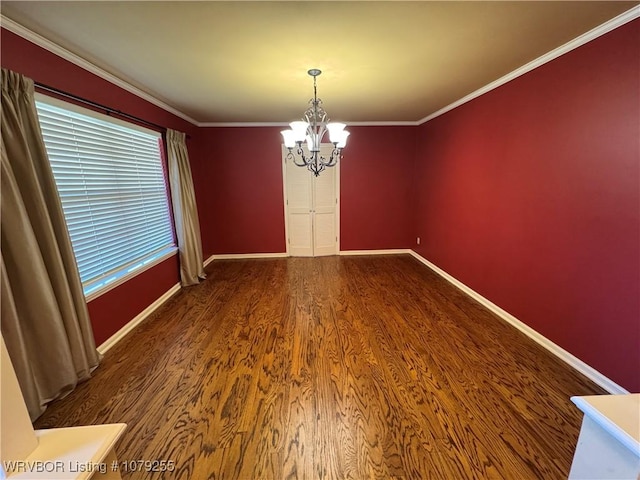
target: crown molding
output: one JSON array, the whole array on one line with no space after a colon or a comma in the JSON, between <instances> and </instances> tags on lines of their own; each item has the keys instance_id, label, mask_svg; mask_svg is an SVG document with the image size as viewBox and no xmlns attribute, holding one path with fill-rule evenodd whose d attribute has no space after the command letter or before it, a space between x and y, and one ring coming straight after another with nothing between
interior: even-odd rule
<instances>
[{"instance_id":1,"label":"crown molding","mask_svg":"<svg viewBox=\"0 0 640 480\"><path fill-rule=\"evenodd\" d=\"M417 121L391 121L347 122L349 126L419 126L454 109L535 69L627 23L640 17L640 4L563 45L520 67L508 74L429 115ZM62 47L5 16L0 13L0 26L60 57L137 96L169 112L198 127L286 127L289 123L283 122L199 122L173 107Z\"/></svg>"},{"instance_id":2,"label":"crown molding","mask_svg":"<svg viewBox=\"0 0 640 480\"><path fill-rule=\"evenodd\" d=\"M640 17L640 5L638 5L591 30L579 36L565 44L520 67L508 74L456 101L431 114L416 122L416 125L421 125L480 96L505 84L510 81L575 49L621 26L639 17Z\"/></svg>"},{"instance_id":3,"label":"crown molding","mask_svg":"<svg viewBox=\"0 0 640 480\"><path fill-rule=\"evenodd\" d=\"M199 122L195 124L199 127L289 127L289 123L285 122ZM416 121L371 121L355 122L345 121L348 127L357 126L416 126L420 123Z\"/></svg>"},{"instance_id":4,"label":"crown molding","mask_svg":"<svg viewBox=\"0 0 640 480\"><path fill-rule=\"evenodd\" d=\"M285 122L198 122L196 125L199 127L288 127L289 124Z\"/></svg>"},{"instance_id":5,"label":"crown molding","mask_svg":"<svg viewBox=\"0 0 640 480\"><path fill-rule=\"evenodd\" d=\"M0 15L0 26L56 55L135 95L192 124L198 126L198 122L189 116L160 100L103 69L83 58L73 53L48 39L32 31L18 23L1 14Z\"/></svg>"},{"instance_id":6,"label":"crown molding","mask_svg":"<svg viewBox=\"0 0 640 480\"><path fill-rule=\"evenodd\" d=\"M361 122L346 122L348 127L355 126L415 126L419 125L419 121L363 121Z\"/></svg>"}]
</instances>

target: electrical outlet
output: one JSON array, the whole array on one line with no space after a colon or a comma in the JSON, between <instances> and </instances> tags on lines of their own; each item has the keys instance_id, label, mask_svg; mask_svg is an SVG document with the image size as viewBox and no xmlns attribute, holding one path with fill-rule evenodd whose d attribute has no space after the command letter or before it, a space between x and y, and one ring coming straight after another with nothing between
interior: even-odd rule
<instances>
[{"instance_id":1,"label":"electrical outlet","mask_svg":"<svg viewBox=\"0 0 640 480\"><path fill-rule=\"evenodd\" d=\"M420 245L421 240L420 237L417 237L416 242L417 245Z\"/></svg>"}]
</instances>

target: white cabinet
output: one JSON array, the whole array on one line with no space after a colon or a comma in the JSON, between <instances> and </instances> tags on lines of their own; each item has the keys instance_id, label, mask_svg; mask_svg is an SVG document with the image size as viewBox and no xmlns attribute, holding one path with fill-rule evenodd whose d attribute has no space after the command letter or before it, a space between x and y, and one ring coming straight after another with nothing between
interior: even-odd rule
<instances>
[{"instance_id":1,"label":"white cabinet","mask_svg":"<svg viewBox=\"0 0 640 480\"><path fill-rule=\"evenodd\" d=\"M34 431L3 339L0 334L0 403L1 407L0 440L0 479L17 480L55 479L76 480L96 479L109 480L121 479L120 468L115 451L115 444L126 429L125 423L38 430Z\"/></svg>"},{"instance_id":2,"label":"white cabinet","mask_svg":"<svg viewBox=\"0 0 640 480\"><path fill-rule=\"evenodd\" d=\"M627 394L625 395L609 395L574 397L570 398L585 414L569 477L572 480L636 480L640 478L640 394Z\"/></svg>"}]
</instances>

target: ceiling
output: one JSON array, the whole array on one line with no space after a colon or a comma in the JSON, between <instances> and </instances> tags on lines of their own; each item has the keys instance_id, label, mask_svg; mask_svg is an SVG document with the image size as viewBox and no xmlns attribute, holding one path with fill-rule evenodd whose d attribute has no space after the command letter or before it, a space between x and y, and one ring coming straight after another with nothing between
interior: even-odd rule
<instances>
[{"instance_id":1,"label":"ceiling","mask_svg":"<svg viewBox=\"0 0 640 480\"><path fill-rule=\"evenodd\" d=\"M324 71L318 79L318 94L332 119L350 122L416 122L635 6L639 2L592 1L492 2L355 1L351 2L293 1L281 2L257 1L166 2L22 1L1 1L1 14L76 54L165 103L199 123L256 122L286 122L299 118L312 94L312 79L305 73L312 67Z\"/></svg>"}]
</instances>

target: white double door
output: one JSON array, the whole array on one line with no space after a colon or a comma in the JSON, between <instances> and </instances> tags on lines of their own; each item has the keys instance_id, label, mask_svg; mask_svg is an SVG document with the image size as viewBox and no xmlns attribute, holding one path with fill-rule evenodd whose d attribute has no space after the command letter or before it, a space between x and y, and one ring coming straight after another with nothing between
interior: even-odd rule
<instances>
[{"instance_id":1,"label":"white double door","mask_svg":"<svg viewBox=\"0 0 640 480\"><path fill-rule=\"evenodd\" d=\"M291 256L320 256L335 255L339 253L339 161L336 166L327 168L317 177L305 167L299 167L286 158L288 151L283 145L283 166L285 210L286 219L287 253ZM320 154L327 159L331 154L332 144L322 145Z\"/></svg>"}]
</instances>

